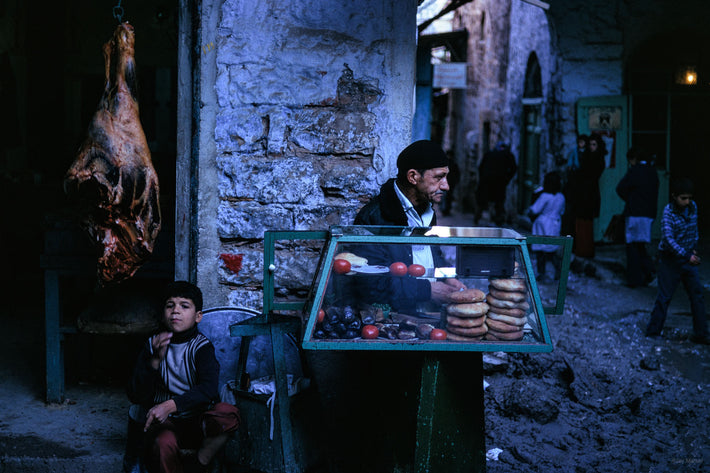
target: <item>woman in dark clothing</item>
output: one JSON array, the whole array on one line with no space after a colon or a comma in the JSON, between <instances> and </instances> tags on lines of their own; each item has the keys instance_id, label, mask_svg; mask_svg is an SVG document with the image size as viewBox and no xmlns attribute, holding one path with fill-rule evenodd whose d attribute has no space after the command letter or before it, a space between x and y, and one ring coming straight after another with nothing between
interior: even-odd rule
<instances>
[{"instance_id":1,"label":"woman in dark clothing","mask_svg":"<svg viewBox=\"0 0 710 473\"><path fill-rule=\"evenodd\" d=\"M580 157L579 169L573 172L570 181L570 189L574 195L573 199L575 222L575 236L573 252L578 256L590 258L594 257L594 244L593 219L600 216L601 198L599 186L599 180L605 168L605 157L607 153L606 146L600 135L592 134L589 139L588 149Z\"/></svg>"}]
</instances>

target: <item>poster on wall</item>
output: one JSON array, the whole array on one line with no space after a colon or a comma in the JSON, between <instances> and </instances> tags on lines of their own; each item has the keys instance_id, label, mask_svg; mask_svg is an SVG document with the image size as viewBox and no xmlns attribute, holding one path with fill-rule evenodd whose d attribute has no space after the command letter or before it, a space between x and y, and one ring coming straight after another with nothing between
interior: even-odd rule
<instances>
[{"instance_id":1,"label":"poster on wall","mask_svg":"<svg viewBox=\"0 0 710 473\"><path fill-rule=\"evenodd\" d=\"M622 129L622 107L618 106L598 106L596 107L589 107L588 112L588 126L592 133L601 136L606 146L607 152L605 156L605 164L607 168L614 168L616 164L616 130Z\"/></svg>"},{"instance_id":2,"label":"poster on wall","mask_svg":"<svg viewBox=\"0 0 710 473\"><path fill-rule=\"evenodd\" d=\"M601 130L617 130L621 129L622 123L622 107L616 106L598 106L596 107L589 107L588 112L589 121L588 125L589 129L594 131Z\"/></svg>"}]
</instances>

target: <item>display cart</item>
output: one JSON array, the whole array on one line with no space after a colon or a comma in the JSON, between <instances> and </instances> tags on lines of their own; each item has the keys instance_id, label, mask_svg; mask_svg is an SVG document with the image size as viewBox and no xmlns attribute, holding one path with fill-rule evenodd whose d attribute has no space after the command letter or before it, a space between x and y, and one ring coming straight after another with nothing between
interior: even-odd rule
<instances>
[{"instance_id":1,"label":"display cart","mask_svg":"<svg viewBox=\"0 0 710 473\"><path fill-rule=\"evenodd\" d=\"M265 233L264 284L264 316L252 323L269 325L277 320L273 312L302 310L305 324L302 347L307 350L339 350L404 353L420 366L415 439L411 447L411 471L444 472L476 472L485 470L482 352L513 352L544 353L553 349L545 315L563 311L572 241L570 237L526 237L512 230L500 228L334 226L327 232L270 231ZM305 303L279 302L274 299L274 275L280 271L274 250L278 240L321 239L325 241L309 295ZM562 255L561 272L554 306L543 306L533 270L529 246L534 244L558 245ZM441 303L429 299L429 288L433 282L453 284L454 279L469 289L478 289L485 298ZM283 374L276 374L277 398L286 399ZM406 266L402 261L412 259L426 263ZM233 327L232 335L245 330Z\"/></svg>"}]
</instances>

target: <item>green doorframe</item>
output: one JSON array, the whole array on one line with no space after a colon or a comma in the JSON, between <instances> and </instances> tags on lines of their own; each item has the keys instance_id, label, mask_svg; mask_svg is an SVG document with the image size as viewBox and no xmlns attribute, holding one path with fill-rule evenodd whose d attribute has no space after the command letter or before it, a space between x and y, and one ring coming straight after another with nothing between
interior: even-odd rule
<instances>
[{"instance_id":1,"label":"green doorframe","mask_svg":"<svg viewBox=\"0 0 710 473\"><path fill-rule=\"evenodd\" d=\"M577 127L577 133L589 135L595 131L604 135L605 140L613 141L613 149L608 145L608 152L606 159L608 164L599 181L601 200L600 217L594 220L594 241L602 241L603 234L613 215L623 213L624 201L615 193L616 186L627 170L626 153L629 147L630 126L628 97L624 95L612 96L584 97L578 100L576 105Z\"/></svg>"}]
</instances>

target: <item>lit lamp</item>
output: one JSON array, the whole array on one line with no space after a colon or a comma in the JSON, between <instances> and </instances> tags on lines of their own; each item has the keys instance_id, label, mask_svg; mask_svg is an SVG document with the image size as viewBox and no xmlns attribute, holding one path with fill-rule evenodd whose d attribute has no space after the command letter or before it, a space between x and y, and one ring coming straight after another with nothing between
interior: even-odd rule
<instances>
[{"instance_id":1,"label":"lit lamp","mask_svg":"<svg viewBox=\"0 0 710 473\"><path fill-rule=\"evenodd\" d=\"M676 74L676 84L685 85L693 85L697 84L698 77L694 66L684 66L679 68Z\"/></svg>"}]
</instances>

